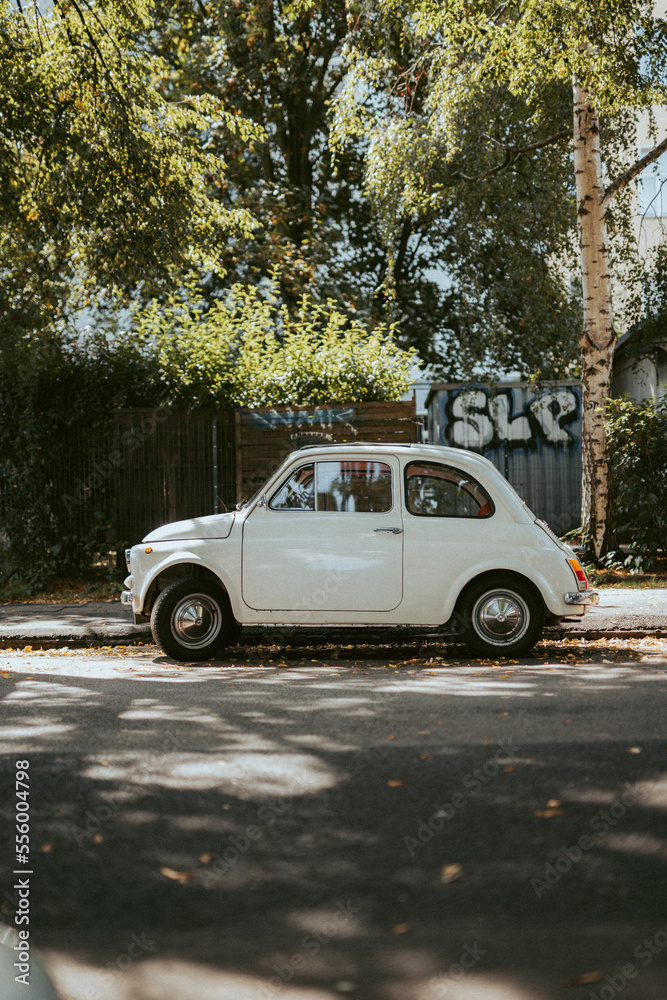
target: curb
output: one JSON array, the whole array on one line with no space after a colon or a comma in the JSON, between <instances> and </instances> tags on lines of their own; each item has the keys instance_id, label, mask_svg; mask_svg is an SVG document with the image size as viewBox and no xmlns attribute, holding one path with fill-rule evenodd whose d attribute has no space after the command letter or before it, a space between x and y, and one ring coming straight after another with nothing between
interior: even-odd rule
<instances>
[{"instance_id":1,"label":"curb","mask_svg":"<svg viewBox=\"0 0 667 1000\"><path fill-rule=\"evenodd\" d=\"M152 634L148 630L139 634L106 636L87 636L75 635L52 637L32 637L24 635L0 640L0 649L19 649L28 645L35 649L53 649L66 647L95 648L126 646L154 645ZM569 638L574 640L635 639L648 638L667 639L667 629L621 630L604 630L572 631L556 629L544 633L542 638L559 640ZM336 642L320 633L308 636L282 636L286 641L271 643L271 637L264 634L249 636L234 645L250 648L259 645L275 645L292 648L306 646L347 645L349 637L338 638ZM445 644L458 642L455 636L439 634L423 634L392 636L373 635L364 636L362 641L369 645L388 645L393 643L430 642Z\"/></svg>"}]
</instances>

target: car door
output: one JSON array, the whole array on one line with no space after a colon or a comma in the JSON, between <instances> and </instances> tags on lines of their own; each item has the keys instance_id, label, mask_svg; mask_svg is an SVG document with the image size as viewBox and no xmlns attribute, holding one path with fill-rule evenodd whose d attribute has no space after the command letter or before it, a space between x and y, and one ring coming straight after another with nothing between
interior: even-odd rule
<instances>
[{"instance_id":1,"label":"car door","mask_svg":"<svg viewBox=\"0 0 667 1000\"><path fill-rule=\"evenodd\" d=\"M242 590L244 603L256 610L312 611L312 620L327 621L327 614L341 612L391 611L401 603L403 580L403 528L399 495L398 461L384 455L381 461L355 457L305 462L292 471L276 490L246 516L243 533Z\"/></svg>"},{"instance_id":2,"label":"car door","mask_svg":"<svg viewBox=\"0 0 667 1000\"><path fill-rule=\"evenodd\" d=\"M402 609L410 621L428 623L442 621L442 610L451 596L451 588L476 565L483 565L491 554L498 549L499 520L493 500L485 488L467 472L448 463L428 459L406 462L404 473L405 506L404 521L404 578L405 598Z\"/></svg>"}]
</instances>

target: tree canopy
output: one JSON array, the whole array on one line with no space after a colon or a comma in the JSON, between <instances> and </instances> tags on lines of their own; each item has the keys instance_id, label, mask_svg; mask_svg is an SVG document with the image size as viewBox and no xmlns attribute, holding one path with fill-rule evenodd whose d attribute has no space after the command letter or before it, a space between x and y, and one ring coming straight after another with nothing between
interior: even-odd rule
<instances>
[{"instance_id":1,"label":"tree canopy","mask_svg":"<svg viewBox=\"0 0 667 1000\"><path fill-rule=\"evenodd\" d=\"M209 94L173 100L161 93L157 85L169 70L139 39L153 25L151 6L143 0L70 3L56 0L48 15L0 0L0 256L3 272L0 295L0 320L3 336L48 327L63 317L69 300L88 285L129 289L142 282L148 290L187 267L218 265L218 247L230 232L248 233L253 221L243 206L227 207L209 197L212 160L201 139L215 130L233 134L241 144L259 135L260 131Z\"/></svg>"}]
</instances>

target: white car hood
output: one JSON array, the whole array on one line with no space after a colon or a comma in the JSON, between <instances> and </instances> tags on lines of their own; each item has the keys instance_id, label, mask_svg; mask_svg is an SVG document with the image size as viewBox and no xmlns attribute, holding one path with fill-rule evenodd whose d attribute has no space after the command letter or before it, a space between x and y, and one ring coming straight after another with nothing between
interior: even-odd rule
<instances>
[{"instance_id":1,"label":"white car hood","mask_svg":"<svg viewBox=\"0 0 667 1000\"><path fill-rule=\"evenodd\" d=\"M206 516L169 523L154 530L145 536L143 542L153 542L184 539L198 539L207 538L216 539L229 537L235 518L235 512L226 513Z\"/></svg>"}]
</instances>

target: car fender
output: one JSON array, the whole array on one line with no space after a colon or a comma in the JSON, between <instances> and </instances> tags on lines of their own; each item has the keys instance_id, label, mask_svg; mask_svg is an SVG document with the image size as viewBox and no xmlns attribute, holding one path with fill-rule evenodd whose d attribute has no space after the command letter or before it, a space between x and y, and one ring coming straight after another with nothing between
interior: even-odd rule
<instances>
[{"instance_id":1,"label":"car fender","mask_svg":"<svg viewBox=\"0 0 667 1000\"><path fill-rule=\"evenodd\" d=\"M232 574L226 571L224 565L203 556L192 547L180 549L176 552L167 553L142 573L142 583L140 592L136 596L133 610L138 614L144 614L144 609L148 592L158 576L166 571L181 564L198 566L212 573L220 583L228 596L232 607L232 611L236 617L239 610L238 596L234 589Z\"/></svg>"},{"instance_id":2,"label":"car fender","mask_svg":"<svg viewBox=\"0 0 667 1000\"><path fill-rule=\"evenodd\" d=\"M564 601L564 596L568 588L572 590L571 573L564 559L561 573L553 573L553 562L549 560L550 575L546 575L542 567L528 565L531 560L527 551L524 559L489 560L468 569L459 575L449 589L442 606L443 622L449 621L453 614L462 592L474 580L488 574L512 573L524 578L535 587L540 594L548 613L559 616L572 614L572 608L567 606ZM529 554L536 558L540 553Z\"/></svg>"}]
</instances>

